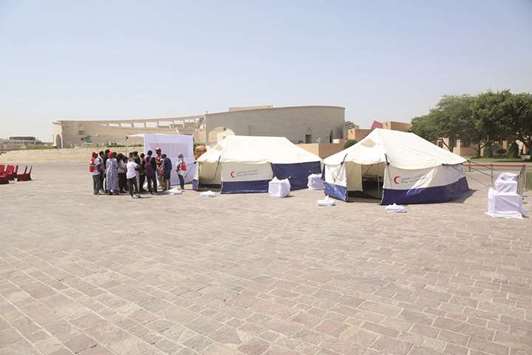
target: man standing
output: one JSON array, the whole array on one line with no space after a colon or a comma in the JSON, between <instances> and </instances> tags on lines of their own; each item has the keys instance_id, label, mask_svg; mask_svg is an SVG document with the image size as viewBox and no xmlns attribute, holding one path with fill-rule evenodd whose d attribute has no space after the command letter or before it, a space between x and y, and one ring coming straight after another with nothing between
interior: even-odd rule
<instances>
[{"instance_id":1,"label":"man standing","mask_svg":"<svg viewBox=\"0 0 532 355\"><path fill-rule=\"evenodd\" d=\"M156 167L156 163L155 158L151 155L153 154L151 150L149 150L145 159L145 171L148 187L149 192L152 194L157 192L157 188Z\"/></svg>"},{"instance_id":2,"label":"man standing","mask_svg":"<svg viewBox=\"0 0 532 355\"><path fill-rule=\"evenodd\" d=\"M163 189L165 191L170 189L170 183L172 168L172 164L171 159L166 156L166 154L162 154L162 158L163 184L164 182Z\"/></svg>"},{"instance_id":3,"label":"man standing","mask_svg":"<svg viewBox=\"0 0 532 355\"><path fill-rule=\"evenodd\" d=\"M105 171L105 163L106 159L103 151L101 151L100 150L99 155L100 163L101 161L99 172L100 170L100 191L104 193L106 192L105 189L104 185Z\"/></svg>"},{"instance_id":4,"label":"man standing","mask_svg":"<svg viewBox=\"0 0 532 355\"><path fill-rule=\"evenodd\" d=\"M145 192L144 188L144 184L146 179L145 164L145 154L143 153L141 153L139 159L139 193L143 193Z\"/></svg>"},{"instance_id":5,"label":"man standing","mask_svg":"<svg viewBox=\"0 0 532 355\"><path fill-rule=\"evenodd\" d=\"M93 152L91 158L89 162L89 172L92 176L93 182L93 191L94 195L98 195L101 187L100 184L101 183L100 176L101 170L100 172L102 162L101 161L96 152Z\"/></svg>"},{"instance_id":6,"label":"man standing","mask_svg":"<svg viewBox=\"0 0 532 355\"><path fill-rule=\"evenodd\" d=\"M136 198L141 197L138 195L137 176L138 169L138 165L134 160L134 154L130 154L128 161L126 165L126 175L128 188L131 198L138 197Z\"/></svg>"},{"instance_id":7,"label":"man standing","mask_svg":"<svg viewBox=\"0 0 532 355\"><path fill-rule=\"evenodd\" d=\"M164 189L164 174L163 161L161 148L156 148L155 162L156 164L156 174L159 181L159 185L162 186L163 191Z\"/></svg>"}]
</instances>

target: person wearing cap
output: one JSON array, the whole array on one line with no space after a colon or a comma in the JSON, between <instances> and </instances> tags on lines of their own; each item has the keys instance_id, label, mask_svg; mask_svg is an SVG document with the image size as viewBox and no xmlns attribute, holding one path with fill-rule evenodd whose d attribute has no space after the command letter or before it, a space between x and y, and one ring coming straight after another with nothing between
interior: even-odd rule
<instances>
[{"instance_id":1,"label":"person wearing cap","mask_svg":"<svg viewBox=\"0 0 532 355\"><path fill-rule=\"evenodd\" d=\"M179 180L181 190L184 190L185 178L185 177L187 173L187 166L185 162L183 154L179 154L178 157L177 166L176 170Z\"/></svg>"}]
</instances>

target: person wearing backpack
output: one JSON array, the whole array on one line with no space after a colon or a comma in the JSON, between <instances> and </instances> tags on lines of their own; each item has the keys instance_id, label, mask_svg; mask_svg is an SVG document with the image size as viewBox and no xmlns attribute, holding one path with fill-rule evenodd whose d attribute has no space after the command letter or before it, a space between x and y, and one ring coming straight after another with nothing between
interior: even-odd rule
<instances>
[{"instance_id":1,"label":"person wearing backpack","mask_svg":"<svg viewBox=\"0 0 532 355\"><path fill-rule=\"evenodd\" d=\"M102 163L101 160L96 152L93 152L90 160L89 161L89 173L91 174L93 181L93 193L94 195L98 195L100 191L101 187L101 181L100 177L101 171L101 167Z\"/></svg>"},{"instance_id":2,"label":"person wearing backpack","mask_svg":"<svg viewBox=\"0 0 532 355\"><path fill-rule=\"evenodd\" d=\"M184 190L185 178L187 174L187 165L184 159L183 153L178 155L177 166L176 170L179 180L179 182L181 190Z\"/></svg>"}]
</instances>

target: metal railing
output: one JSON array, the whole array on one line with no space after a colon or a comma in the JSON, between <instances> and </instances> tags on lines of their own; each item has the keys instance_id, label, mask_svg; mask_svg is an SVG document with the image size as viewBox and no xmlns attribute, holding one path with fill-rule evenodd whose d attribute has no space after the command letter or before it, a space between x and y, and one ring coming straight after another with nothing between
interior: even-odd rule
<instances>
[{"instance_id":1,"label":"metal railing","mask_svg":"<svg viewBox=\"0 0 532 355\"><path fill-rule=\"evenodd\" d=\"M518 193L522 195L528 191L528 180L527 182L528 164L508 164L486 163L479 163L468 160L464 165L467 169L468 172L474 172L486 176L490 178L491 186L495 185L494 184L496 171L501 170L509 170L514 171L518 170Z\"/></svg>"}]
</instances>

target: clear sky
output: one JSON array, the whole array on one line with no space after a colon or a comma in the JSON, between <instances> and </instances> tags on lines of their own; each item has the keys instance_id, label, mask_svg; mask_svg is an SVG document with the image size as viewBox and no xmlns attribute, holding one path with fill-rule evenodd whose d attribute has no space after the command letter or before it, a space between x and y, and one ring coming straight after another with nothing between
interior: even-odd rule
<instances>
[{"instance_id":1,"label":"clear sky","mask_svg":"<svg viewBox=\"0 0 532 355\"><path fill-rule=\"evenodd\" d=\"M346 119L366 127L373 119L409 121L413 116L425 113L445 94L477 93L487 89L532 92L532 0L454 0L438 1L414 0L336 1L289 0L205 1L152 1L0 0L0 137L11 135L35 135L51 141L52 121L59 119L106 119L174 116L226 110L230 106L272 104L276 106L317 104L346 106Z\"/></svg>"}]
</instances>

